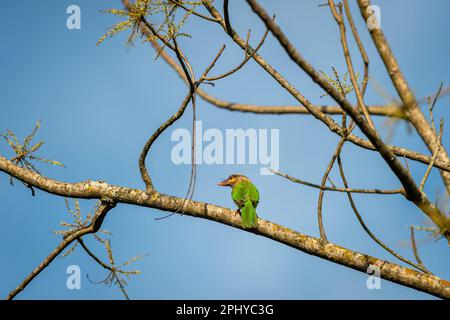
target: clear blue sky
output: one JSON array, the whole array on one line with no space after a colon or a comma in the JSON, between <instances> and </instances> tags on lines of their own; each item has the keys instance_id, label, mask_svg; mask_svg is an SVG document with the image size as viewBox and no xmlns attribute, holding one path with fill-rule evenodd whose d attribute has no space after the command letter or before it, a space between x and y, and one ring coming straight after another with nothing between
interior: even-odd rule
<instances>
[{"instance_id":1,"label":"clear blue sky","mask_svg":"<svg viewBox=\"0 0 450 320\"><path fill-rule=\"evenodd\" d=\"M138 40L131 49L123 45L128 33L112 39L97 47L96 42L117 19L98 10L120 6L120 1L81 0L77 1L42 1L5 1L0 16L0 132L11 129L21 138L28 134L38 119L43 121L37 138L47 141L39 154L66 164L64 169L38 164L44 175L70 182L99 178L113 184L143 188L137 165L140 150L149 135L176 110L187 89L162 60L154 61L155 51ZM151 254L132 266L143 272L131 280L128 289L132 299L242 298L269 299L347 298L364 299L429 299L428 295L384 281L381 290L367 290L366 275L309 255L261 237L209 221L182 216L156 221L164 212L120 204L106 219L104 227L113 232L112 245L118 263L143 252ZM0 295L4 297L53 250L61 238L51 233L69 218L62 199L38 191L35 198L18 182L11 188L6 175L0 174ZM444 1L374 1L381 9L381 24L411 86L419 97L434 92L442 81L449 85L449 49L448 40L450 2ZM223 111L199 100L197 113L205 128L216 128L224 132L228 128L280 129L280 170L302 179L319 182L338 140L324 125L308 116L261 116ZM215 185L231 173L239 172L249 175L258 187L262 198L257 211L261 217L314 236L318 235L316 220L317 190L294 184L277 176L260 176L258 165L199 165L195 199L234 208L228 191ZM331 66L346 72L337 27L328 8L317 6L325 1L267 1L261 1L269 12L277 13L277 21L305 57L319 69L329 72ZM106 277L106 272L82 251L78 250L64 259L57 258L18 298L25 299L122 299L119 289L89 283L85 276L98 282ZM408 224L425 224L424 215L400 196L355 196L357 205L373 232L403 255L412 257L411 249L406 245L409 235ZM296 102L266 75L253 61L240 72L206 90L218 97L232 101L260 104L291 104ZM344 194L326 193L324 203L324 219L329 239L339 245L397 262L368 238L359 225ZM226 70L240 62L242 54L220 29L192 17L184 30L191 30L193 38L179 41L199 74L224 42L228 47L215 72ZM188 185L190 166L175 166L170 159L172 129L190 127L191 109L183 118L161 136L150 152L148 163L156 186L163 193L184 196ZM347 144L342 154L350 185L355 187L398 188L399 184L378 155ZM260 53L312 101L318 104L332 103L295 65L290 62L270 34ZM446 242L420 245L421 256L429 269L446 279L450 278L450 257ZM233 23L242 36L250 26L254 43L265 30L243 1L233 1L230 9ZM354 16L370 57L372 78L390 93L394 92L356 8L352 5ZM423 152L428 152L417 137L408 135L405 124L399 124L393 142ZM66 29L66 6L77 3L82 9L82 30ZM79 265L83 274L81 290L67 290L65 269L72 264ZM433 172L425 191L433 197L443 187L437 174ZM371 81L367 95L368 104L386 103ZM448 99L443 99L436 108L436 117L449 116ZM410 162L414 176L419 182L426 167ZM85 241L105 260L104 250L90 238ZM90 212L95 202L82 200L81 208ZM0 142L0 154L10 156L7 144ZM353 51L358 70L363 70L358 54ZM383 128L384 119L376 119L377 128ZM332 172L333 181L340 182L337 172ZM450 135L444 133L444 143L450 143Z\"/></svg>"}]
</instances>

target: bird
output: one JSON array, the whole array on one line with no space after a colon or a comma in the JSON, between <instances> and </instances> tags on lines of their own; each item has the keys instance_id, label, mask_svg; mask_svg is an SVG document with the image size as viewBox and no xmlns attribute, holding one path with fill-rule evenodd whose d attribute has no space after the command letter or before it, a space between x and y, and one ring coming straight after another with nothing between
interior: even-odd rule
<instances>
[{"instance_id":1,"label":"bird","mask_svg":"<svg viewBox=\"0 0 450 320\"><path fill-rule=\"evenodd\" d=\"M240 214L241 218L242 227L246 229L250 229L257 228L258 224L258 217L256 211L260 198L259 191L247 176L236 174L232 174L227 179L217 184L220 186L228 186L232 187L231 195L234 202L238 207L237 213Z\"/></svg>"}]
</instances>

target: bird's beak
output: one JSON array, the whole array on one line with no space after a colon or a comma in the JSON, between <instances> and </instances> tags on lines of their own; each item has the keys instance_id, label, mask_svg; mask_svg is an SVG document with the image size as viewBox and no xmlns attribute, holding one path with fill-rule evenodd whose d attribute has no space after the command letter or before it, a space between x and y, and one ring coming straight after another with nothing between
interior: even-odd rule
<instances>
[{"instance_id":1,"label":"bird's beak","mask_svg":"<svg viewBox=\"0 0 450 320\"><path fill-rule=\"evenodd\" d=\"M218 183L218 186L230 186L230 184L228 180L229 179L225 179L225 180Z\"/></svg>"}]
</instances>

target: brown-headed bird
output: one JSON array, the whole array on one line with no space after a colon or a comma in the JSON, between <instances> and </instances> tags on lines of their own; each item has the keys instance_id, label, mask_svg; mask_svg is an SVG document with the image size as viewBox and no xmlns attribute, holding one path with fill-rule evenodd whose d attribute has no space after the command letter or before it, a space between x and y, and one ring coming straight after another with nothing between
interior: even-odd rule
<instances>
[{"instance_id":1,"label":"brown-headed bird","mask_svg":"<svg viewBox=\"0 0 450 320\"><path fill-rule=\"evenodd\" d=\"M228 186L232 187L231 195L233 200L238 207L238 212L241 216L242 226L249 229L252 228L256 228L258 224L258 218L256 212L256 208L259 202L260 197L257 189L254 185L250 180L250 179L243 175L233 174L223 181L218 184L220 186Z\"/></svg>"}]
</instances>

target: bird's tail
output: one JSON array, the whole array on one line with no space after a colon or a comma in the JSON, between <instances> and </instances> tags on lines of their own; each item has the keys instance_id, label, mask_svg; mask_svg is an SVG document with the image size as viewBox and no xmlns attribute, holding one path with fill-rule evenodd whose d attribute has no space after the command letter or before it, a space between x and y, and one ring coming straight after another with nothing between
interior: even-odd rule
<instances>
[{"instance_id":1,"label":"bird's tail","mask_svg":"<svg viewBox=\"0 0 450 320\"><path fill-rule=\"evenodd\" d=\"M256 228L258 225L258 220L255 208L253 206L251 201L247 199L244 206L241 210L241 214L242 226L245 228Z\"/></svg>"}]
</instances>

